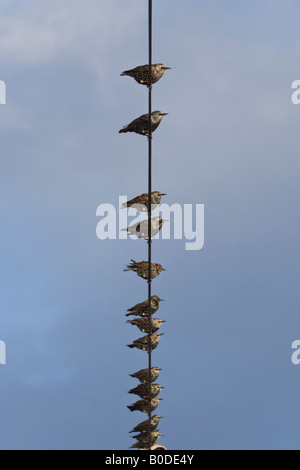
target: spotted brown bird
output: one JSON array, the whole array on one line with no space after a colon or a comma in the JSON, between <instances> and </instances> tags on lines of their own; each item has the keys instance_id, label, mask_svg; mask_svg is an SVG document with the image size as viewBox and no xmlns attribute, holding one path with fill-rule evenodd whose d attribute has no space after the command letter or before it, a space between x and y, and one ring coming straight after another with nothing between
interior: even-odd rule
<instances>
[{"instance_id":1,"label":"spotted brown bird","mask_svg":"<svg viewBox=\"0 0 300 470\"><path fill-rule=\"evenodd\" d=\"M135 410L147 413L148 413L150 409L152 413L157 407L162 399L157 397L155 397L151 399L150 404L149 401L145 399L139 400L132 405L127 406L130 410L131 411L135 411Z\"/></svg>"},{"instance_id":2,"label":"spotted brown bird","mask_svg":"<svg viewBox=\"0 0 300 470\"><path fill-rule=\"evenodd\" d=\"M142 238L148 240L148 219L146 219L142 221L124 229L121 230L123 231L127 231L129 234L137 236L138 238ZM160 217L155 217L151 219L151 238L155 237L159 232L161 229L163 225L167 220Z\"/></svg>"},{"instance_id":3,"label":"spotted brown bird","mask_svg":"<svg viewBox=\"0 0 300 470\"><path fill-rule=\"evenodd\" d=\"M146 445L149 443L149 433L147 432L143 432L135 436L131 436L132 438L137 439L139 444ZM150 432L150 441L151 445L153 445L157 442L159 438L163 436L164 435L158 432L160 431L155 430Z\"/></svg>"},{"instance_id":4,"label":"spotted brown bird","mask_svg":"<svg viewBox=\"0 0 300 470\"><path fill-rule=\"evenodd\" d=\"M132 325L136 326L144 333L149 333L149 322L148 318L138 318L133 320L129 320L126 322ZM155 333L160 329L162 325L165 321L157 318L151 318L150 327L150 331L151 333Z\"/></svg>"},{"instance_id":5,"label":"spotted brown bird","mask_svg":"<svg viewBox=\"0 0 300 470\"><path fill-rule=\"evenodd\" d=\"M123 133L132 132L142 135L149 135L149 114L145 114L136 119L119 131L119 133ZM160 111L154 111L151 115L151 134L155 131L160 124L164 116L168 115L168 113L163 113Z\"/></svg>"},{"instance_id":6,"label":"spotted brown bird","mask_svg":"<svg viewBox=\"0 0 300 470\"><path fill-rule=\"evenodd\" d=\"M120 76L129 76L133 78L140 84L144 85L149 86L150 79L149 75L149 64L147 65L139 66L129 70L123 72ZM151 84L154 84L159 81L162 76L164 75L165 71L170 69L170 67L166 67L164 64L158 63L160 64L153 64L151 68Z\"/></svg>"},{"instance_id":7,"label":"spotted brown bird","mask_svg":"<svg viewBox=\"0 0 300 470\"><path fill-rule=\"evenodd\" d=\"M149 389L149 385L147 384L139 384L138 386L128 391L129 394L135 394L139 396L144 399L149 397L149 390L150 392L150 396L153 397L157 396L164 387L158 384L151 384L150 387L150 391Z\"/></svg>"},{"instance_id":8,"label":"spotted brown bird","mask_svg":"<svg viewBox=\"0 0 300 470\"><path fill-rule=\"evenodd\" d=\"M148 383L149 377L149 369L147 368L148 369L143 369L135 373L129 375L132 376L130 377L136 378L142 383ZM152 367L150 371L150 377L151 383L158 379L161 369L157 367Z\"/></svg>"},{"instance_id":9,"label":"spotted brown bird","mask_svg":"<svg viewBox=\"0 0 300 470\"><path fill-rule=\"evenodd\" d=\"M131 315L144 317L148 317L149 313L149 304L148 299L132 307L127 310L129 313L126 314L126 316L131 316ZM160 303L163 299L156 295L153 295L150 300L150 312L152 316L159 309Z\"/></svg>"},{"instance_id":10,"label":"spotted brown bird","mask_svg":"<svg viewBox=\"0 0 300 470\"><path fill-rule=\"evenodd\" d=\"M132 449L135 448L135 449L144 450L149 450L149 442L148 444L145 442L138 442L140 441L137 442L128 448Z\"/></svg>"},{"instance_id":11,"label":"spotted brown bird","mask_svg":"<svg viewBox=\"0 0 300 470\"><path fill-rule=\"evenodd\" d=\"M131 260L131 264L127 265L127 269L124 269L125 272L129 271L133 271L137 273L138 276L146 280L148 280L149 276L149 263L146 261L137 262L133 260ZM165 271L161 264L157 263L151 263L151 279L153 279L157 277L162 271Z\"/></svg>"},{"instance_id":12,"label":"spotted brown bird","mask_svg":"<svg viewBox=\"0 0 300 470\"><path fill-rule=\"evenodd\" d=\"M149 428L149 419L146 420L140 423L131 430L130 433L139 432L147 432ZM151 417L150 426L151 431L154 431L158 425L160 421L163 417L158 415L154 415Z\"/></svg>"},{"instance_id":13,"label":"spotted brown bird","mask_svg":"<svg viewBox=\"0 0 300 470\"><path fill-rule=\"evenodd\" d=\"M130 348L136 348L141 350L144 351L154 350L158 346L160 338L165 333L159 334L155 333L150 335L150 342L149 339L149 335L144 336L135 340L132 344L126 345Z\"/></svg>"},{"instance_id":14,"label":"spotted brown bird","mask_svg":"<svg viewBox=\"0 0 300 470\"><path fill-rule=\"evenodd\" d=\"M133 208L141 212L148 212L149 210L148 199L148 193L144 193L122 204L122 208L132 207ZM167 194L163 193L162 193L158 191L153 191L151 194L151 210L155 210L160 203L161 202L161 198Z\"/></svg>"}]
</instances>

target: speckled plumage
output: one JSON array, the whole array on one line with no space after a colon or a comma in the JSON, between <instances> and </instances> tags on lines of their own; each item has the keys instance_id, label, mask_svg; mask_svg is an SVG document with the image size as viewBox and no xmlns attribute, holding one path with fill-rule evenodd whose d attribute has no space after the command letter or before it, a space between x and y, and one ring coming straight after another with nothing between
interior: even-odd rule
<instances>
[{"instance_id":1,"label":"speckled plumage","mask_svg":"<svg viewBox=\"0 0 300 470\"><path fill-rule=\"evenodd\" d=\"M149 64L147 65L138 66L132 69L124 71L120 76L129 76L133 78L140 84L144 85L149 86L150 81L149 72ZM152 64L151 71L151 83L153 84L157 83L164 74L166 70L171 69L163 64L159 63L157 64Z\"/></svg>"},{"instance_id":2,"label":"speckled plumage","mask_svg":"<svg viewBox=\"0 0 300 470\"><path fill-rule=\"evenodd\" d=\"M127 265L127 269L124 269L125 272L130 271L136 272L138 276L146 280L148 280L149 276L149 263L145 261L137 262L133 260L131 260L131 264ZM166 270L158 263L151 263L151 279L153 279L157 277L161 272Z\"/></svg>"},{"instance_id":3,"label":"speckled plumage","mask_svg":"<svg viewBox=\"0 0 300 470\"><path fill-rule=\"evenodd\" d=\"M147 384L139 384L138 386L132 389L127 393L131 394L135 394L139 396L144 399L149 397L149 385ZM164 387L158 384L151 384L150 387L150 396L152 397L156 397Z\"/></svg>"},{"instance_id":4,"label":"speckled plumage","mask_svg":"<svg viewBox=\"0 0 300 470\"><path fill-rule=\"evenodd\" d=\"M143 369L135 373L129 375L132 376L130 377L136 378L142 383L148 383L149 376L149 372L148 367L147 369ZM151 382L153 382L158 379L161 369L157 367L152 367L150 372L150 376Z\"/></svg>"},{"instance_id":5,"label":"speckled plumage","mask_svg":"<svg viewBox=\"0 0 300 470\"><path fill-rule=\"evenodd\" d=\"M136 348L141 350L144 351L154 350L158 346L160 338L165 333L159 334L155 333L150 335L150 345L149 342L149 335L146 335L134 341L131 344L127 345L130 348Z\"/></svg>"},{"instance_id":6,"label":"speckled plumage","mask_svg":"<svg viewBox=\"0 0 300 470\"><path fill-rule=\"evenodd\" d=\"M125 315L127 316L131 316L132 315L136 316L147 317L149 313L148 311L149 309L149 304L148 299L145 301L135 305L127 310L129 312ZM151 296L150 307L150 312L152 316L159 309L160 303L163 299L156 295Z\"/></svg>"},{"instance_id":7,"label":"speckled plumage","mask_svg":"<svg viewBox=\"0 0 300 470\"><path fill-rule=\"evenodd\" d=\"M135 209L141 212L147 212L149 211L148 200L148 193L144 193L122 204L122 208L125 208L130 207ZM162 193L158 191L153 191L151 194L151 209L152 211L157 208L161 201L161 198L167 194L163 193Z\"/></svg>"},{"instance_id":8,"label":"speckled plumage","mask_svg":"<svg viewBox=\"0 0 300 470\"><path fill-rule=\"evenodd\" d=\"M130 324L138 327L141 332L145 333L149 333L149 322L148 318L139 318L132 320L128 320L127 323L131 323ZM165 321L158 318L151 318L151 333L155 333L160 329L162 325Z\"/></svg>"},{"instance_id":9,"label":"speckled plumage","mask_svg":"<svg viewBox=\"0 0 300 470\"><path fill-rule=\"evenodd\" d=\"M149 405L149 401L145 399L139 400L132 405L127 406L130 410L131 411L140 411L146 413L148 413L149 409L150 409L152 413L157 407L158 406L161 399L162 398L154 397L156 398L152 398L150 402L150 408Z\"/></svg>"},{"instance_id":10,"label":"speckled plumage","mask_svg":"<svg viewBox=\"0 0 300 470\"><path fill-rule=\"evenodd\" d=\"M139 432L147 432L149 428L149 421L148 419L140 423L131 430L130 433ZM151 431L154 431L158 425L160 421L163 417L158 415L153 415L151 418L151 425L150 427Z\"/></svg>"},{"instance_id":11,"label":"speckled plumage","mask_svg":"<svg viewBox=\"0 0 300 470\"><path fill-rule=\"evenodd\" d=\"M119 131L119 133L123 133L132 132L142 135L149 135L149 114L145 114L134 120L129 124ZM154 132L160 124L163 117L169 113L163 113L160 111L154 111L151 115L151 132Z\"/></svg>"},{"instance_id":12,"label":"speckled plumage","mask_svg":"<svg viewBox=\"0 0 300 470\"><path fill-rule=\"evenodd\" d=\"M144 432L134 436L131 437L138 440L138 442L137 443L132 445L131 448L140 448L141 445L143 447L141 448L146 448L149 443L149 433L145 432ZM151 446L155 444L157 442L159 438L163 436L162 434L155 430L150 433L150 442Z\"/></svg>"}]
</instances>

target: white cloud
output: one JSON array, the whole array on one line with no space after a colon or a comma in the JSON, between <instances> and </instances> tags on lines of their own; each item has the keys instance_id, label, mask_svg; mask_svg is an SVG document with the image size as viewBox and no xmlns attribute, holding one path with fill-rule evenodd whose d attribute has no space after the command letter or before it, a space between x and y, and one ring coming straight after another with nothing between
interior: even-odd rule
<instances>
[{"instance_id":1,"label":"white cloud","mask_svg":"<svg viewBox=\"0 0 300 470\"><path fill-rule=\"evenodd\" d=\"M63 0L42 0L22 0L18 7L7 12L8 0L2 6L2 13L0 19L0 54L3 62L24 65L40 65L63 60L87 64L97 69L99 73L105 70L105 62L109 61L108 44L112 42L121 45L125 31L134 30L138 19L144 15L144 5L137 0L130 0L126 2L126 8L119 8L125 4L120 0Z\"/></svg>"}]
</instances>

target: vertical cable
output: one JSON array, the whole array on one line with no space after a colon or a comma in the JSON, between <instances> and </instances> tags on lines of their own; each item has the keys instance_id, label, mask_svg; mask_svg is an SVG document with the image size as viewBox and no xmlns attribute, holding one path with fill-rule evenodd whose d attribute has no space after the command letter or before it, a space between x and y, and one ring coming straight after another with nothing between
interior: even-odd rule
<instances>
[{"instance_id":1,"label":"vertical cable","mask_svg":"<svg viewBox=\"0 0 300 470\"><path fill-rule=\"evenodd\" d=\"M149 24L148 26L149 40L148 38L149 46L149 91L148 114L149 112L148 121L149 125L148 142L148 342L149 347L148 356L148 378L149 388L148 395L149 393L148 424L148 443L149 451L151 448L151 414L152 416L151 407L151 371L152 363L151 359L152 354L151 345L151 281L152 283L151 274L152 251L151 226L151 216L152 212L151 207L152 177L152 134L151 125L152 103L152 0L148 0L148 20Z\"/></svg>"}]
</instances>

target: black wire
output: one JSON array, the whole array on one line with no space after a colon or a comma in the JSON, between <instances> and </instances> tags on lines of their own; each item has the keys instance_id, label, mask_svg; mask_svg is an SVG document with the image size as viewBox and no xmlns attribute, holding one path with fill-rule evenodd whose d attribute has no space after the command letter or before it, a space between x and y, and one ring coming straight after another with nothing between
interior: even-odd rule
<instances>
[{"instance_id":1,"label":"black wire","mask_svg":"<svg viewBox=\"0 0 300 470\"><path fill-rule=\"evenodd\" d=\"M151 419L152 415L151 408L151 373L152 361L151 338L151 265L152 259L151 216L152 211L151 206L152 178L152 134L151 125L152 103L152 0L148 0L149 42L149 94L148 98L149 100L148 104L149 108L148 113L149 113L148 120L149 127L148 140L148 345L149 349L148 354L148 378L149 388L148 393L149 397L148 420L148 443L149 451L151 448Z\"/></svg>"}]
</instances>

